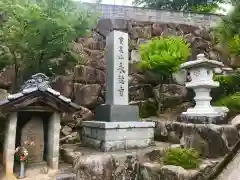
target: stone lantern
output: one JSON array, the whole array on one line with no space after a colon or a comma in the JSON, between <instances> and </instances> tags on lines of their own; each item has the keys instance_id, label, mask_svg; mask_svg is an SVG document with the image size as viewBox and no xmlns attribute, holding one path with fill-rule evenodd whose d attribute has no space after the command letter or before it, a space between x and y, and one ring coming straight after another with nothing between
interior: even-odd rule
<instances>
[{"instance_id":1,"label":"stone lantern","mask_svg":"<svg viewBox=\"0 0 240 180\"><path fill-rule=\"evenodd\" d=\"M210 95L211 89L214 88L219 87L219 82L217 82L213 80L214 68L218 68L224 66L222 62L211 60L206 59L204 55L205 54L200 54L198 55L197 56L197 60L184 63L180 66L181 69L185 69L189 71L190 75L191 81L186 83L185 85L187 88L191 88L194 90L195 94L194 100L195 100L196 105L192 108L187 109L187 111L182 113L182 115L194 118L195 117L208 117L212 118L226 115L228 111L228 109L224 107L215 107L211 106L211 102L212 98Z\"/></svg>"}]
</instances>

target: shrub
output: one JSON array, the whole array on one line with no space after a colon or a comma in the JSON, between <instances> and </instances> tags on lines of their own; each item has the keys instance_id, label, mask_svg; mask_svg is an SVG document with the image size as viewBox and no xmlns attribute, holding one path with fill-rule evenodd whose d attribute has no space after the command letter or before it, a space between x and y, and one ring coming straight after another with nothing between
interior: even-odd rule
<instances>
[{"instance_id":1,"label":"shrub","mask_svg":"<svg viewBox=\"0 0 240 180\"><path fill-rule=\"evenodd\" d=\"M168 37L158 37L154 38L146 44L142 44L140 47L140 51L141 59L140 66L144 69L155 71L155 72L160 74L162 78L169 78L169 77L172 73L177 71L180 65L187 60L190 55L190 45L181 37L175 36L172 36Z\"/></svg>"},{"instance_id":2,"label":"shrub","mask_svg":"<svg viewBox=\"0 0 240 180\"><path fill-rule=\"evenodd\" d=\"M221 85L217 88L213 89L212 93L213 101L215 101L221 98L228 96L237 92L240 91L240 74L238 73L232 73L234 74L224 75L216 75L214 76L214 80L219 82L220 84Z\"/></svg>"},{"instance_id":3,"label":"shrub","mask_svg":"<svg viewBox=\"0 0 240 180\"><path fill-rule=\"evenodd\" d=\"M215 13L217 9L218 10L219 9L219 5L216 3L212 3L214 4L202 4L192 7L191 11L192 10L194 12L209 13Z\"/></svg>"},{"instance_id":4,"label":"shrub","mask_svg":"<svg viewBox=\"0 0 240 180\"><path fill-rule=\"evenodd\" d=\"M240 54L240 35L235 35L234 37L229 40L228 46L230 54L235 56L239 56Z\"/></svg>"},{"instance_id":5,"label":"shrub","mask_svg":"<svg viewBox=\"0 0 240 180\"><path fill-rule=\"evenodd\" d=\"M232 95L230 95L226 97L224 97L214 103L218 106L226 106L229 110L229 116L233 116L239 114L240 114L240 92L238 92Z\"/></svg>"},{"instance_id":6,"label":"shrub","mask_svg":"<svg viewBox=\"0 0 240 180\"><path fill-rule=\"evenodd\" d=\"M164 163L168 165L173 165L180 166L186 169L191 169L196 168L198 167L200 163L199 154L196 150L192 149L184 148L173 148L168 150L164 157Z\"/></svg>"}]
</instances>

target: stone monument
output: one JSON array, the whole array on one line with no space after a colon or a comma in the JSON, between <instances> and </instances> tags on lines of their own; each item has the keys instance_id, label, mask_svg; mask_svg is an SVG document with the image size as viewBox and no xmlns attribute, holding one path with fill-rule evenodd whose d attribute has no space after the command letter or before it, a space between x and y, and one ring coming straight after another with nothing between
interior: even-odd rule
<instances>
[{"instance_id":1,"label":"stone monument","mask_svg":"<svg viewBox=\"0 0 240 180\"><path fill-rule=\"evenodd\" d=\"M106 98L106 104L102 105L96 109L96 121L106 121L110 122L129 121L138 121L139 117L138 116L138 106L132 106L128 105L128 34L118 31L112 31L107 38L107 42L106 46L107 52L106 56L107 60L107 75Z\"/></svg>"},{"instance_id":2,"label":"stone monument","mask_svg":"<svg viewBox=\"0 0 240 180\"><path fill-rule=\"evenodd\" d=\"M112 31L108 36L106 41L107 43L107 75L106 98L106 103L97 108L96 112L95 121L86 121L82 123L82 141L84 145L99 149L102 151L113 151L123 149L137 148L144 147L148 147L153 141L154 132L153 132L155 124L152 122L143 122L139 121L139 111L138 106L130 106L128 103L128 40L128 34L120 31Z\"/></svg>"},{"instance_id":3,"label":"stone monument","mask_svg":"<svg viewBox=\"0 0 240 180\"><path fill-rule=\"evenodd\" d=\"M28 151L28 162L31 163L38 163L43 161L44 159L44 131L43 122L41 118L39 117L32 117L25 125L22 129L21 138L21 146L26 148ZM25 140L26 141L34 142L34 145L28 144L24 144Z\"/></svg>"},{"instance_id":4,"label":"stone monument","mask_svg":"<svg viewBox=\"0 0 240 180\"><path fill-rule=\"evenodd\" d=\"M186 87L188 88L192 88L194 90L195 94L195 106L192 108L187 109L187 111L182 113L181 119L184 119L191 122L196 123L216 123L216 119L217 120L221 119L221 117L225 117L228 110L226 107L215 107L211 106L211 102L212 98L210 95L211 89L214 88L219 87L219 82L214 81L213 78L213 72L214 68L220 67L224 66L222 62L211 60L206 59L204 55L205 54L201 54L197 55L197 60L184 63L180 66L180 68L188 70L190 73L191 81L186 83Z\"/></svg>"}]
</instances>

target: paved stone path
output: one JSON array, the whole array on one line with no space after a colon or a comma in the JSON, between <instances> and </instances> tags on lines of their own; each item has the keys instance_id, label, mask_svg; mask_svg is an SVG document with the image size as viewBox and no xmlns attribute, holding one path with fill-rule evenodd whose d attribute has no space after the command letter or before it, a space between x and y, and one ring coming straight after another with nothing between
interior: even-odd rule
<instances>
[{"instance_id":1,"label":"paved stone path","mask_svg":"<svg viewBox=\"0 0 240 180\"><path fill-rule=\"evenodd\" d=\"M46 167L42 166L29 167L26 172L26 178L21 179L24 180L56 180L56 176L60 174L66 173L69 174L72 172L72 166L68 164L60 164L60 168L58 172L57 171L49 170L49 172L48 173L44 173L44 170L46 170ZM0 168L0 179L3 180L17 180L17 178L13 177L4 178L2 168Z\"/></svg>"}]
</instances>

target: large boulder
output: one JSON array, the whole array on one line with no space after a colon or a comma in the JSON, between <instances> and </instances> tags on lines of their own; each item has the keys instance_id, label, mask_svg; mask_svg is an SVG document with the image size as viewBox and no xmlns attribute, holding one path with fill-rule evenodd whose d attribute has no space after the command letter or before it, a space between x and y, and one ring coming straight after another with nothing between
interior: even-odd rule
<instances>
[{"instance_id":1,"label":"large boulder","mask_svg":"<svg viewBox=\"0 0 240 180\"><path fill-rule=\"evenodd\" d=\"M73 81L73 77L72 75L70 76L58 76L53 80L52 84L52 88L58 91L64 96L70 98L72 97L73 90L73 86L72 81Z\"/></svg>"},{"instance_id":2,"label":"large boulder","mask_svg":"<svg viewBox=\"0 0 240 180\"><path fill-rule=\"evenodd\" d=\"M240 68L240 57L231 57L230 62L230 66L234 68Z\"/></svg>"},{"instance_id":3,"label":"large boulder","mask_svg":"<svg viewBox=\"0 0 240 180\"><path fill-rule=\"evenodd\" d=\"M79 65L75 67L74 72L74 81L80 83L84 83L82 84L88 83L92 84L97 83L104 84L106 80L106 75L103 70L93 68L93 67L81 65Z\"/></svg>"},{"instance_id":4,"label":"large boulder","mask_svg":"<svg viewBox=\"0 0 240 180\"><path fill-rule=\"evenodd\" d=\"M80 125L82 121L89 121L93 119L94 115L90 109L89 111L89 109L82 106L81 106L80 110L74 113L64 113L62 114L61 123L63 126L66 125L72 128L78 128Z\"/></svg>"},{"instance_id":5,"label":"large boulder","mask_svg":"<svg viewBox=\"0 0 240 180\"><path fill-rule=\"evenodd\" d=\"M72 132L72 127L71 127L67 125L63 126L61 129L61 133L66 136L71 134Z\"/></svg>"},{"instance_id":6,"label":"large boulder","mask_svg":"<svg viewBox=\"0 0 240 180\"><path fill-rule=\"evenodd\" d=\"M74 86L74 102L85 107L92 108L93 108L102 103L103 103L103 101L100 96L101 90L101 85L97 84L81 84L75 83Z\"/></svg>"},{"instance_id":7,"label":"large boulder","mask_svg":"<svg viewBox=\"0 0 240 180\"><path fill-rule=\"evenodd\" d=\"M171 165L160 165L159 163L153 162L149 162L141 163L140 168L140 180L160 180L158 179L165 180L206 180L209 174L219 161L204 160L200 165L199 168L195 169L187 170L179 166Z\"/></svg>"},{"instance_id":8,"label":"large boulder","mask_svg":"<svg viewBox=\"0 0 240 180\"><path fill-rule=\"evenodd\" d=\"M61 148L60 146L60 151L61 159L65 162L71 164L73 164L76 159L82 156L82 153L77 151L75 151L71 148L67 147L64 147L64 144Z\"/></svg>"},{"instance_id":9,"label":"large boulder","mask_svg":"<svg viewBox=\"0 0 240 180\"><path fill-rule=\"evenodd\" d=\"M230 123L235 126L239 129L240 127L240 114L236 116L231 120L231 122Z\"/></svg>"},{"instance_id":10,"label":"large boulder","mask_svg":"<svg viewBox=\"0 0 240 180\"><path fill-rule=\"evenodd\" d=\"M109 155L99 154L101 155L99 155L80 156L74 160L73 165L73 171L77 176L77 180L112 180L112 176L115 171L117 167L117 165L113 156Z\"/></svg>"},{"instance_id":11,"label":"large boulder","mask_svg":"<svg viewBox=\"0 0 240 180\"><path fill-rule=\"evenodd\" d=\"M104 39L102 36L95 32L92 32L92 36L90 37L78 38L77 40L78 44L82 44L83 48L86 48L92 50L103 50L105 48L105 44Z\"/></svg>"},{"instance_id":12,"label":"large boulder","mask_svg":"<svg viewBox=\"0 0 240 180\"><path fill-rule=\"evenodd\" d=\"M91 60L89 63L90 66L99 70L105 71L106 69L106 61L105 57L104 57L100 55L99 57L92 59ZM103 81L104 83L104 80L100 80L100 82ZM101 71L97 72L95 73L100 73Z\"/></svg>"},{"instance_id":13,"label":"large boulder","mask_svg":"<svg viewBox=\"0 0 240 180\"><path fill-rule=\"evenodd\" d=\"M146 163L142 163L140 169L141 167L140 176L140 180L159 180L160 178L161 165L158 163L144 162Z\"/></svg>"},{"instance_id":14,"label":"large boulder","mask_svg":"<svg viewBox=\"0 0 240 180\"><path fill-rule=\"evenodd\" d=\"M180 70L180 71L173 73L172 76L175 83L181 85L185 85L185 84L187 80L187 72L183 70Z\"/></svg>"},{"instance_id":15,"label":"large boulder","mask_svg":"<svg viewBox=\"0 0 240 180\"><path fill-rule=\"evenodd\" d=\"M215 158L223 156L228 153L235 144L239 139L239 135L238 130L235 126L231 125L225 125L203 124L197 124L185 123L173 122L167 121L169 122L156 121L155 139L160 140L170 141L174 143L181 143L182 146L188 148L193 148L197 150L202 156L211 158Z\"/></svg>"},{"instance_id":16,"label":"large boulder","mask_svg":"<svg viewBox=\"0 0 240 180\"><path fill-rule=\"evenodd\" d=\"M128 28L128 21L123 19L100 19L96 28L96 31L101 35L105 37L113 30L123 30L121 31L125 30L125 32Z\"/></svg>"},{"instance_id":17,"label":"large boulder","mask_svg":"<svg viewBox=\"0 0 240 180\"><path fill-rule=\"evenodd\" d=\"M164 30L168 28L167 24L159 23L154 23L152 26L153 35L156 36L161 36Z\"/></svg>"},{"instance_id":18,"label":"large boulder","mask_svg":"<svg viewBox=\"0 0 240 180\"><path fill-rule=\"evenodd\" d=\"M186 180L190 178L190 175L188 171L183 168L179 166L170 165L166 165L161 168L160 176L162 180Z\"/></svg>"},{"instance_id":19,"label":"large boulder","mask_svg":"<svg viewBox=\"0 0 240 180\"><path fill-rule=\"evenodd\" d=\"M141 74L133 73L135 74L129 75L129 84L130 86L135 85L142 84L146 84L146 81L143 75Z\"/></svg>"},{"instance_id":20,"label":"large boulder","mask_svg":"<svg viewBox=\"0 0 240 180\"><path fill-rule=\"evenodd\" d=\"M137 85L133 85L129 87L129 99L132 101L145 100L149 98L151 98L155 95L153 95L153 90L151 85L149 84L139 84Z\"/></svg>"},{"instance_id":21,"label":"large boulder","mask_svg":"<svg viewBox=\"0 0 240 180\"><path fill-rule=\"evenodd\" d=\"M132 32L130 33L132 33L132 37L133 39L142 38L150 39L152 36L152 30L150 24L149 26L139 27L141 26L136 26L132 28Z\"/></svg>"},{"instance_id":22,"label":"large boulder","mask_svg":"<svg viewBox=\"0 0 240 180\"><path fill-rule=\"evenodd\" d=\"M183 102L184 102L185 98L186 97L188 92L185 86L174 84L160 84L154 88L154 92L155 98L159 103L159 111L162 111L163 108L171 108L175 107Z\"/></svg>"}]
</instances>

